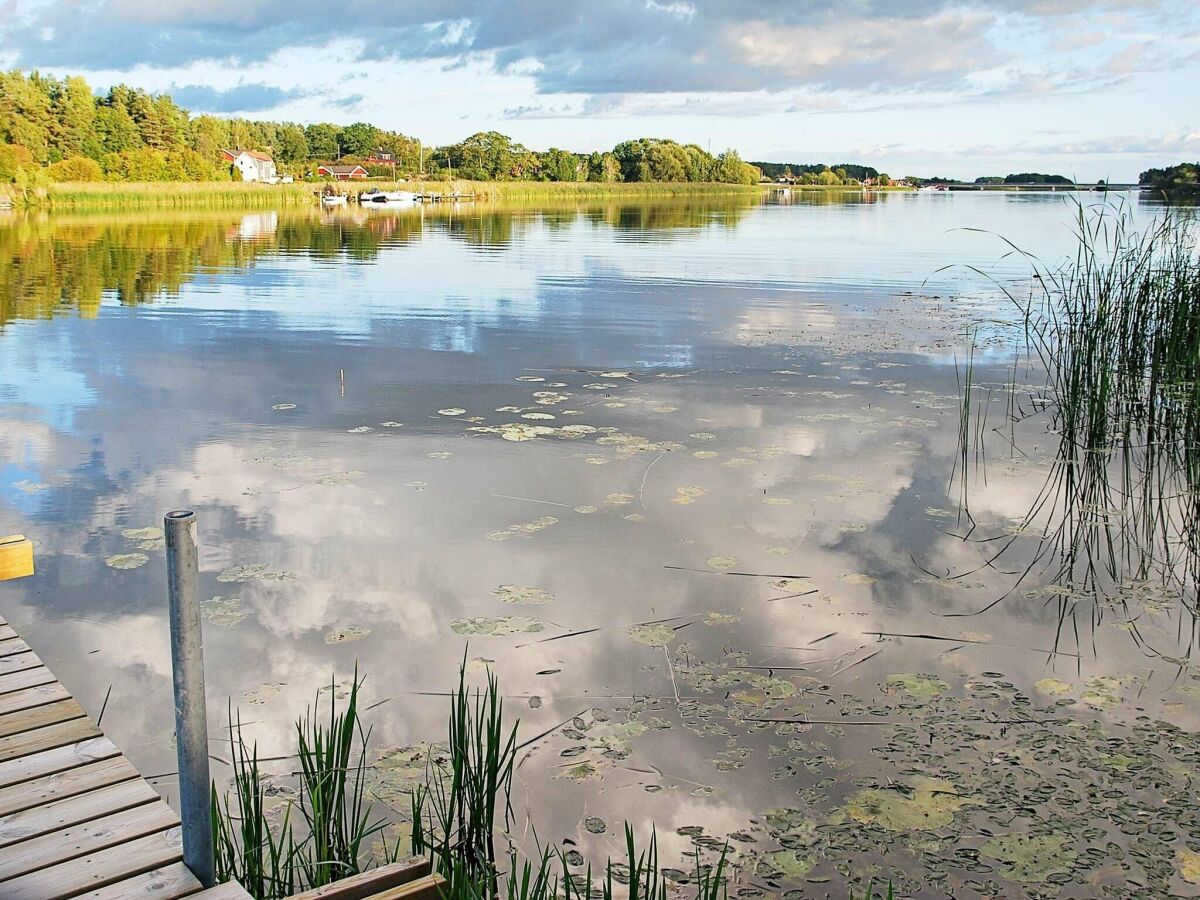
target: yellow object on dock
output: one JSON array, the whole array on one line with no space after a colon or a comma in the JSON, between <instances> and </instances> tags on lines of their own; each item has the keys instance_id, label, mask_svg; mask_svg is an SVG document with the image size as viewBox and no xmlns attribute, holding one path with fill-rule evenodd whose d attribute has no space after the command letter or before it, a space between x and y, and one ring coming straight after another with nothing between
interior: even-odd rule
<instances>
[{"instance_id":1,"label":"yellow object on dock","mask_svg":"<svg viewBox=\"0 0 1200 900\"><path fill-rule=\"evenodd\" d=\"M6 537L0 537L0 581L34 575L34 558L32 542L22 535L14 535Z\"/></svg>"}]
</instances>

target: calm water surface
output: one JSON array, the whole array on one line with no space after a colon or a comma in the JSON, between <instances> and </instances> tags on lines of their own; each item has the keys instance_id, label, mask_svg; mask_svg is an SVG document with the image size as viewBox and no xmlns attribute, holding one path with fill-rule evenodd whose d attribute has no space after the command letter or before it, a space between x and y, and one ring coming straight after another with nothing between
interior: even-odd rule
<instances>
[{"instance_id":1,"label":"calm water surface","mask_svg":"<svg viewBox=\"0 0 1200 900\"><path fill-rule=\"evenodd\" d=\"M840 898L873 876L892 877L903 896L1192 896L1199 889L1182 876L1200 843L1194 788L1200 752L1191 624L1151 588L1122 606L1090 605L1062 624L1054 587L1034 576L1013 590L1017 560L988 569L957 515L958 377L967 326L1008 311L971 265L1020 290L1027 269L990 230L1052 261L1072 253L1072 202L1059 194L889 195L762 205L747 201L511 209L165 215L0 219L0 533L23 532L38 542L38 577L0 585L0 610L94 715L112 686L103 726L168 796L174 765L161 513L181 506L198 510L213 750L231 697L268 755L290 746L292 722L321 684L364 672L375 747L386 749L374 790L402 819L423 743L444 737L445 698L465 649L474 672L491 665L526 738L562 726L522 751L514 832L525 844L574 840L594 861L621 850L624 819L679 861L697 838L731 839L740 864L734 893ZM971 507L982 537L1017 533L1044 474L1045 432L971 480ZM1010 355L985 330L977 378L1002 382Z\"/></svg>"}]
</instances>

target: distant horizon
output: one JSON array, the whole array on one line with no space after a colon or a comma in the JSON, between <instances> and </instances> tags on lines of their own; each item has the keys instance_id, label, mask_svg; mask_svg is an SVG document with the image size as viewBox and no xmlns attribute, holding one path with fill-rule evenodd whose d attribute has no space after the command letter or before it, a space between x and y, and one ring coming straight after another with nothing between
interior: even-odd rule
<instances>
[{"instance_id":1,"label":"distant horizon","mask_svg":"<svg viewBox=\"0 0 1200 900\"><path fill-rule=\"evenodd\" d=\"M371 5L350 7L332 23L325 7L305 0L246 0L228 6L166 0L98 0L83 7L68 0L9 0L0 30L0 67L62 76L79 73L95 86L123 83L171 96L194 113L307 123L364 121L444 146L477 131L500 131L527 146L593 152L637 136L658 136L768 162L852 160L896 175L919 174L961 178L1026 171L1059 173L1080 182L1133 182L1142 170L1200 158L1200 113L1177 100L1186 84L1200 84L1200 7L1178 0L933 0L914 10L872 0L810 8L750 0L620 0L597 8L576 0L524 3L447 0L397 10Z\"/></svg>"}]
</instances>

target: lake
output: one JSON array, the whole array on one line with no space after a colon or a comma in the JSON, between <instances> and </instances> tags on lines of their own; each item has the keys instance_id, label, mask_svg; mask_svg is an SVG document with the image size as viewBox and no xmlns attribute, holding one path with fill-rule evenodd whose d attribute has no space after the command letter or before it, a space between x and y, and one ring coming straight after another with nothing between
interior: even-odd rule
<instances>
[{"instance_id":1,"label":"lake","mask_svg":"<svg viewBox=\"0 0 1200 900\"><path fill-rule=\"evenodd\" d=\"M492 668L525 739L550 732L520 751L513 832L521 843L576 847L596 863L623 850L622 822L657 835L667 864L688 870L693 846L730 843L738 868L732 896L843 897L891 878L900 897L1140 897L1200 894L1200 811L1194 797L1200 743L1193 621L1155 584L1133 584L1115 600L1070 603L1041 568L1019 577L1038 542L1024 525L1054 446L1044 427L968 466L970 531L963 513L959 426L969 331L975 330L974 397L1002 427L1013 351L995 320L1013 317L999 289L1028 292L1029 266L1002 237L1052 263L1073 257L1077 199L1056 193L811 193L789 203L739 199L545 208L448 206L401 210L0 218L0 533L21 532L37 541L38 576L0 585L3 614L160 789L174 800L174 745L161 514L182 506L198 512L210 724L220 759L227 700L240 709L264 755L288 752L295 720L323 684L341 694L358 664L373 746L384 753L374 793L402 819L425 743L444 739L447 698L465 654L473 681ZM1137 221L1157 215L1156 206L1122 194ZM1014 546L997 562L984 539Z\"/></svg>"}]
</instances>

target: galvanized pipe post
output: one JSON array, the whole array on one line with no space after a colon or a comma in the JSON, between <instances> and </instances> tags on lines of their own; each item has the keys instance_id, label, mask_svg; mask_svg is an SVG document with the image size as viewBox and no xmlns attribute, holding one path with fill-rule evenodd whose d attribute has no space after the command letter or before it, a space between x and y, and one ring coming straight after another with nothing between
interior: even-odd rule
<instances>
[{"instance_id":1,"label":"galvanized pipe post","mask_svg":"<svg viewBox=\"0 0 1200 900\"><path fill-rule=\"evenodd\" d=\"M211 825L211 786L209 768L202 633L198 591L198 556L196 515L190 509L167 512L164 518L166 546L175 720L184 863L206 888L214 886L214 853Z\"/></svg>"}]
</instances>

